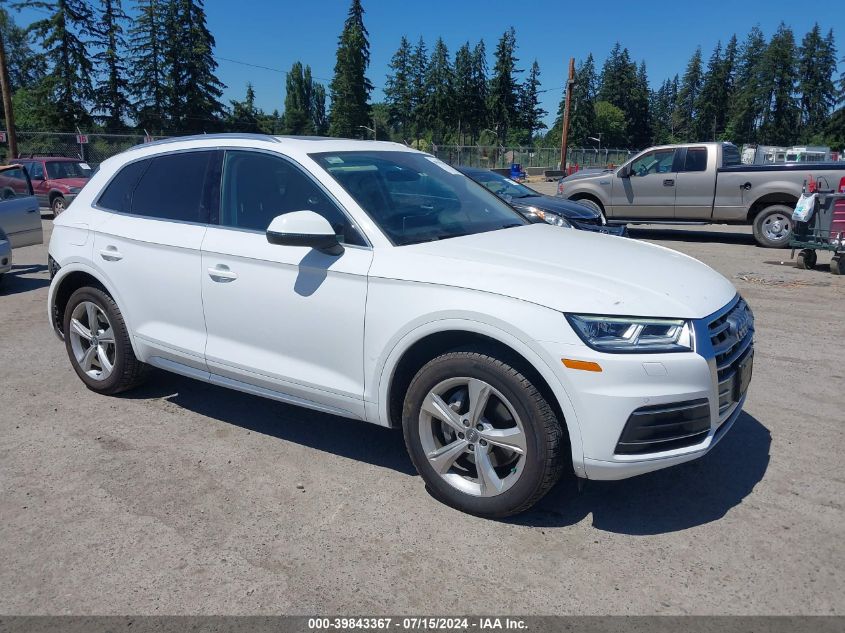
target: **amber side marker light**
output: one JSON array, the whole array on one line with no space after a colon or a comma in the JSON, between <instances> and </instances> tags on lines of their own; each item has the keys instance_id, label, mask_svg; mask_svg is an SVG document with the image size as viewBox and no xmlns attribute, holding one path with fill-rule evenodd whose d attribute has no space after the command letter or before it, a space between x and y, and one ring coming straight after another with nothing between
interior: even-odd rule
<instances>
[{"instance_id":1,"label":"amber side marker light","mask_svg":"<svg viewBox=\"0 0 845 633\"><path fill-rule=\"evenodd\" d=\"M563 358L565 359L561 359L564 366L571 369L595 372L601 372L603 371L600 365L594 362L571 359Z\"/></svg>"}]
</instances>

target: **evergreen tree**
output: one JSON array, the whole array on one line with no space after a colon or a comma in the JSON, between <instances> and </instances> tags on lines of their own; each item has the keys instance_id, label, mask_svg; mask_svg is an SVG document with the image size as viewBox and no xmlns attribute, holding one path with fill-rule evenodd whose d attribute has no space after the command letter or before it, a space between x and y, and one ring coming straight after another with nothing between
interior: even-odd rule
<instances>
[{"instance_id":1,"label":"evergreen tree","mask_svg":"<svg viewBox=\"0 0 845 633\"><path fill-rule=\"evenodd\" d=\"M496 48L493 75L490 82L489 99L490 105L489 110L490 120L497 133L500 142L504 143L508 138L508 133L511 127L519 125L519 88L516 78L517 73L521 72L516 67L518 60L516 56L516 40L515 31L512 26L502 35Z\"/></svg>"},{"instance_id":2,"label":"evergreen tree","mask_svg":"<svg viewBox=\"0 0 845 633\"><path fill-rule=\"evenodd\" d=\"M225 87L215 75L217 64L213 55L215 41L207 26L203 0L175 0L166 20L170 29L166 57L170 64L170 101L173 124L178 131L215 131L221 128L221 120L225 113L223 105L219 100Z\"/></svg>"},{"instance_id":3,"label":"evergreen tree","mask_svg":"<svg viewBox=\"0 0 845 633\"><path fill-rule=\"evenodd\" d=\"M332 107L330 118L330 128L332 136L347 137L360 137L362 132L359 126L369 126L369 112L368 99L373 87L365 75L370 59L368 32L363 21L364 10L360 0L352 0L346 21L339 39L334 76L330 86Z\"/></svg>"},{"instance_id":4,"label":"evergreen tree","mask_svg":"<svg viewBox=\"0 0 845 633\"><path fill-rule=\"evenodd\" d=\"M763 34L759 27L755 25L749 33L737 57L735 77L726 136L733 142L739 144L757 142L760 122L764 105L761 71L763 54L766 44Z\"/></svg>"},{"instance_id":5,"label":"evergreen tree","mask_svg":"<svg viewBox=\"0 0 845 633\"><path fill-rule=\"evenodd\" d=\"M453 70L450 63L448 50L442 38L438 38L431 56L426 75L426 89L427 99L424 105L426 125L432 132L432 137L435 142L441 143L454 116L454 81Z\"/></svg>"},{"instance_id":6,"label":"evergreen tree","mask_svg":"<svg viewBox=\"0 0 845 633\"><path fill-rule=\"evenodd\" d=\"M101 78L97 83L94 94L95 100L95 111L101 113L104 126L107 130L118 131L124 129L131 111L129 96L129 83L126 66L124 62L126 46L123 25L129 19L122 9L121 0L101 0L100 24L95 31L97 45L100 49L94 59L101 69Z\"/></svg>"},{"instance_id":7,"label":"evergreen tree","mask_svg":"<svg viewBox=\"0 0 845 633\"><path fill-rule=\"evenodd\" d=\"M471 133L473 144L481 132L488 124L489 119L488 104L488 73L486 47L482 38L474 48L472 53L471 90L467 123Z\"/></svg>"},{"instance_id":8,"label":"evergreen tree","mask_svg":"<svg viewBox=\"0 0 845 633\"><path fill-rule=\"evenodd\" d=\"M10 88L13 94L19 89L32 87L44 77L43 60L40 55L34 52L30 45L26 29L17 26L11 15L4 8L0 7L0 35L5 45Z\"/></svg>"},{"instance_id":9,"label":"evergreen tree","mask_svg":"<svg viewBox=\"0 0 845 633\"><path fill-rule=\"evenodd\" d=\"M797 134L800 115L800 109L795 93L798 75L797 66L797 52L792 31L782 22L766 49L762 59L761 78L763 101L762 121L760 131L762 142L774 145L790 145L797 141Z\"/></svg>"},{"instance_id":10,"label":"evergreen tree","mask_svg":"<svg viewBox=\"0 0 845 633\"><path fill-rule=\"evenodd\" d=\"M705 140L695 138L695 129L696 107L702 84L702 59L700 46L698 47L689 62L681 82L673 115L673 123L674 135L686 142Z\"/></svg>"},{"instance_id":11,"label":"evergreen tree","mask_svg":"<svg viewBox=\"0 0 845 633\"><path fill-rule=\"evenodd\" d=\"M798 90L800 97L802 136L809 140L813 135L821 132L826 124L831 110L836 102L836 89L833 78L836 68L836 55L832 29L824 39L817 23L803 39L799 52L798 69Z\"/></svg>"},{"instance_id":12,"label":"evergreen tree","mask_svg":"<svg viewBox=\"0 0 845 633\"><path fill-rule=\"evenodd\" d=\"M595 133L595 102L598 90L598 80L593 56L591 52L584 61L580 62L576 69L570 104L570 120L569 133L570 145L577 147L585 143L587 138ZM547 135L548 142L556 146L561 141L563 116L565 108L566 91L564 90L559 106L555 123Z\"/></svg>"},{"instance_id":13,"label":"evergreen tree","mask_svg":"<svg viewBox=\"0 0 845 633\"><path fill-rule=\"evenodd\" d=\"M384 91L391 124L397 126L403 139L408 138L413 113L412 104L411 77L412 73L411 63L412 51L410 43L406 37L402 36L399 47L389 63L389 67L392 72L387 77Z\"/></svg>"},{"instance_id":14,"label":"evergreen tree","mask_svg":"<svg viewBox=\"0 0 845 633\"><path fill-rule=\"evenodd\" d=\"M653 135L650 108L650 91L645 63L643 60L637 70L635 86L630 96L626 109L628 138L630 143L634 148L643 149L649 145Z\"/></svg>"},{"instance_id":15,"label":"evergreen tree","mask_svg":"<svg viewBox=\"0 0 845 633\"><path fill-rule=\"evenodd\" d=\"M618 146L626 146L632 143L635 137L640 141L650 135L646 132L648 124L643 122L643 117L647 115L647 93L639 89L638 72L637 65L631 60L629 51L617 42L614 46L603 67L600 82L600 88L597 100L612 104L623 112L626 124L624 137L618 141ZM637 100L632 99L633 95L637 95Z\"/></svg>"},{"instance_id":16,"label":"evergreen tree","mask_svg":"<svg viewBox=\"0 0 845 633\"><path fill-rule=\"evenodd\" d=\"M714 141L722 131L719 126L719 118L725 104L727 95L724 94L726 83L724 76L726 69L725 60L722 55L721 42L718 42L709 60L707 69L702 80L701 90L697 97L695 105L695 117L692 138L703 141Z\"/></svg>"},{"instance_id":17,"label":"evergreen tree","mask_svg":"<svg viewBox=\"0 0 845 633\"><path fill-rule=\"evenodd\" d=\"M141 0L137 6L137 15L129 32L129 54L131 73L129 88L139 128L160 131L168 124L167 103L167 94L168 69L166 65L164 48L165 36L165 14L163 0Z\"/></svg>"},{"instance_id":18,"label":"evergreen tree","mask_svg":"<svg viewBox=\"0 0 845 633\"><path fill-rule=\"evenodd\" d=\"M92 121L88 108L94 98L93 81L93 64L90 52L91 36L94 31L94 18L93 13L85 0L58 0L51 2L44 0L28 0L21 5L49 13L48 17L34 22L29 28L41 41L44 53L51 66L48 82L52 94L50 99L54 105L57 129L72 130L77 127L88 127Z\"/></svg>"},{"instance_id":19,"label":"evergreen tree","mask_svg":"<svg viewBox=\"0 0 845 633\"><path fill-rule=\"evenodd\" d=\"M667 144L675 142L673 122L672 116L676 106L679 83L679 79L677 75L672 79L666 79L658 90L651 93L650 110L652 114L652 144Z\"/></svg>"},{"instance_id":20,"label":"evergreen tree","mask_svg":"<svg viewBox=\"0 0 845 633\"><path fill-rule=\"evenodd\" d=\"M247 83L245 99L242 101L231 100L231 109L227 123L227 129L234 132L257 133L261 131L261 127L259 122L263 114L255 105L255 93L252 83Z\"/></svg>"},{"instance_id":21,"label":"evergreen tree","mask_svg":"<svg viewBox=\"0 0 845 633\"><path fill-rule=\"evenodd\" d=\"M312 113L312 127L314 135L323 136L328 135L329 123L326 106L326 90L324 85L316 82L313 87L311 113Z\"/></svg>"},{"instance_id":22,"label":"evergreen tree","mask_svg":"<svg viewBox=\"0 0 845 633\"><path fill-rule=\"evenodd\" d=\"M540 72L538 61L534 60L527 77L521 88L520 98L520 123L526 134L524 141L530 144L534 142L535 133L546 127L542 120L549 112L540 107L540 82L539 78Z\"/></svg>"},{"instance_id":23,"label":"evergreen tree","mask_svg":"<svg viewBox=\"0 0 845 633\"><path fill-rule=\"evenodd\" d=\"M418 141L423 135L426 129L426 114L425 107L428 101L428 85L427 81L428 69L428 57L427 50L424 40L420 37L417 44L414 48L410 60L410 88L411 120L414 138Z\"/></svg>"},{"instance_id":24,"label":"evergreen tree","mask_svg":"<svg viewBox=\"0 0 845 633\"><path fill-rule=\"evenodd\" d=\"M313 93L313 84L310 67L303 68L301 62L297 61L292 66L286 77L286 94L284 104L284 133L294 135L308 135L314 133L313 127L314 119L312 108L314 104Z\"/></svg>"},{"instance_id":25,"label":"evergreen tree","mask_svg":"<svg viewBox=\"0 0 845 633\"><path fill-rule=\"evenodd\" d=\"M473 58L469 42L467 42L456 51L454 66L454 96L455 124L457 125L458 143L464 145L464 137L471 127L473 104Z\"/></svg>"}]
</instances>

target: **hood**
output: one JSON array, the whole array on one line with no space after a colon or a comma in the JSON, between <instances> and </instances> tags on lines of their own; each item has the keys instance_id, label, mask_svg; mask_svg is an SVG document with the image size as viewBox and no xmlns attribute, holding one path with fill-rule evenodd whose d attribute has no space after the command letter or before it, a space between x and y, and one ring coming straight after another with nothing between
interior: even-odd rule
<instances>
[{"instance_id":1,"label":"hood","mask_svg":"<svg viewBox=\"0 0 845 633\"><path fill-rule=\"evenodd\" d=\"M531 207L557 214L569 219L597 220L600 216L599 212L592 208L582 204L562 198L558 198L542 195L525 198L513 198L509 202L512 206L523 212L530 212Z\"/></svg>"},{"instance_id":2,"label":"hood","mask_svg":"<svg viewBox=\"0 0 845 633\"><path fill-rule=\"evenodd\" d=\"M80 178L52 178L48 180L49 183L63 186L68 187L76 187L80 189L86 185L89 180L88 178Z\"/></svg>"},{"instance_id":3,"label":"hood","mask_svg":"<svg viewBox=\"0 0 845 633\"><path fill-rule=\"evenodd\" d=\"M566 183L584 179L591 178L607 174L613 174L616 169L596 168L594 169L587 169L581 170L560 180L562 182Z\"/></svg>"},{"instance_id":4,"label":"hood","mask_svg":"<svg viewBox=\"0 0 845 633\"><path fill-rule=\"evenodd\" d=\"M616 315L682 318L700 318L711 314L729 302L736 295L736 289L728 280L698 260L666 248L616 236L580 231L565 231L543 223L412 245L377 250L370 273L377 277L460 287L507 296L545 306L559 311Z\"/></svg>"}]
</instances>

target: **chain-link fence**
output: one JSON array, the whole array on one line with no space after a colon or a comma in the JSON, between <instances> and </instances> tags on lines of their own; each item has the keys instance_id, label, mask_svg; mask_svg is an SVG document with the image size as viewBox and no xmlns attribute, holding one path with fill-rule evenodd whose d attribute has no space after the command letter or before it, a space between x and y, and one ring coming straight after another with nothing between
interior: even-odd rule
<instances>
[{"instance_id":1,"label":"chain-link fence","mask_svg":"<svg viewBox=\"0 0 845 633\"><path fill-rule=\"evenodd\" d=\"M524 168L542 168L552 170L560 168L560 148L484 146L454 146L438 145L431 148L432 153L447 164L491 169L496 168L507 168L513 163L518 163ZM628 160L635 152L627 149L599 148L569 148L568 153L568 163L570 167L586 168L621 164Z\"/></svg>"},{"instance_id":2,"label":"chain-link fence","mask_svg":"<svg viewBox=\"0 0 845 633\"><path fill-rule=\"evenodd\" d=\"M39 156L61 156L81 159L95 166L110 157L144 142L146 137L142 134L85 134L82 139L77 133L34 132L18 131L17 136L19 157ZM0 144L0 157L4 163L9 161L8 144ZM149 137L154 140L162 137ZM80 140L87 141L80 144Z\"/></svg>"}]
</instances>

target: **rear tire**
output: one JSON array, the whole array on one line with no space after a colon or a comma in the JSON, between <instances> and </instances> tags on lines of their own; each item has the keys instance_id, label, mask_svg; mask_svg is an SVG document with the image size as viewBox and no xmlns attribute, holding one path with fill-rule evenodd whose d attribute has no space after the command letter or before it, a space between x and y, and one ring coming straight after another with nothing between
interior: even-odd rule
<instances>
[{"instance_id":1,"label":"rear tire","mask_svg":"<svg viewBox=\"0 0 845 633\"><path fill-rule=\"evenodd\" d=\"M101 394L112 395L131 389L140 384L146 376L147 367L137 359L132 348L127 328L119 308L111 297L100 289L92 287L84 287L75 291L68 300L63 318L63 328L67 353L76 373L89 389Z\"/></svg>"},{"instance_id":2,"label":"rear tire","mask_svg":"<svg viewBox=\"0 0 845 633\"><path fill-rule=\"evenodd\" d=\"M786 205L777 204L766 207L755 216L753 222L753 235L759 245L768 248L786 248L792 236L792 209Z\"/></svg>"},{"instance_id":3,"label":"rear tire","mask_svg":"<svg viewBox=\"0 0 845 633\"><path fill-rule=\"evenodd\" d=\"M552 488L563 472L565 440L561 425L551 407L534 384L514 367L484 352L472 351L454 351L436 357L419 370L407 390L403 410L403 428L406 445L411 458L431 494L440 501L463 512L486 517L505 517L527 510Z\"/></svg>"}]
</instances>

